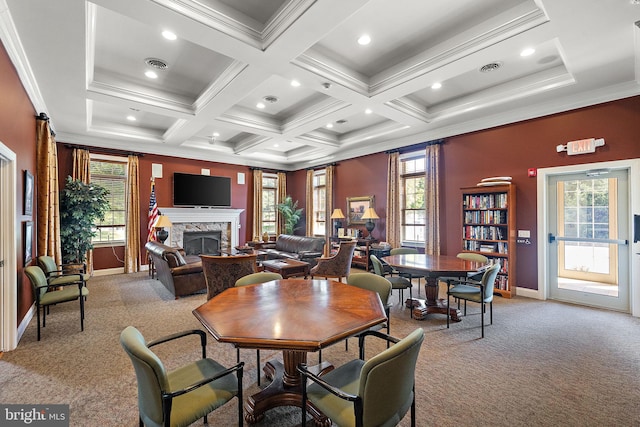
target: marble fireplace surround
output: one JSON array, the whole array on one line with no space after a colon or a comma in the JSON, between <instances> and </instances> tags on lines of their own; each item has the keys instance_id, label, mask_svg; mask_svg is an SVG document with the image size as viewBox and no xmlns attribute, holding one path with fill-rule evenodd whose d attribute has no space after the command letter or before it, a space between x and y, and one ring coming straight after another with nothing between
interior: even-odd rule
<instances>
[{"instance_id":1,"label":"marble fireplace surround","mask_svg":"<svg viewBox=\"0 0 640 427\"><path fill-rule=\"evenodd\" d=\"M182 247L183 243L183 235L184 231L221 231L221 249L230 249L239 245L240 215L245 209L221 208L186 208L158 207L160 212L168 217L173 224L169 231L169 238L166 244L176 247Z\"/></svg>"}]
</instances>

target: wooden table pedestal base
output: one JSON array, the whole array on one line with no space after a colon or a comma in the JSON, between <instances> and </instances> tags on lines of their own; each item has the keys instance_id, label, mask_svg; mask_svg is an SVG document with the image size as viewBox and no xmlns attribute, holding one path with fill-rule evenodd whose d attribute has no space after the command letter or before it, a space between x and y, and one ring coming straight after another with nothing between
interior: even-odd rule
<instances>
[{"instance_id":1,"label":"wooden table pedestal base","mask_svg":"<svg viewBox=\"0 0 640 427\"><path fill-rule=\"evenodd\" d=\"M419 299L415 298L406 300L405 305L412 309L413 318L419 320L424 320L428 314L436 313L449 315L452 321L457 322L461 321L460 317L461 313L460 310L454 307L450 307L447 314L447 302L443 299L438 298L439 289L438 278L427 276L426 278L425 289L426 299Z\"/></svg>"},{"instance_id":2,"label":"wooden table pedestal base","mask_svg":"<svg viewBox=\"0 0 640 427\"><path fill-rule=\"evenodd\" d=\"M292 371L282 363L278 361L268 361L263 368L266 377L272 381L269 385L259 392L249 397L245 402L245 419L249 424L253 424L261 420L267 410L280 406L291 406L302 407L302 388L300 375L290 375L286 372L297 372L297 368ZM306 410L313 418L316 426L330 427L333 422L309 402ZM284 351L287 360L285 364L299 363L306 362L306 353ZM324 362L312 368L321 376L334 369L330 363Z\"/></svg>"}]
</instances>

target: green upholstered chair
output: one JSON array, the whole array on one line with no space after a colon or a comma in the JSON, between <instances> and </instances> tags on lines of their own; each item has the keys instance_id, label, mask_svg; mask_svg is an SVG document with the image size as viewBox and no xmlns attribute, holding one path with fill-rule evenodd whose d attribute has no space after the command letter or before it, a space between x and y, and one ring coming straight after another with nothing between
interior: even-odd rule
<instances>
[{"instance_id":1,"label":"green upholstered chair","mask_svg":"<svg viewBox=\"0 0 640 427\"><path fill-rule=\"evenodd\" d=\"M276 280L280 280L283 278L279 273L264 271L260 272L249 274L240 278L235 282L235 286L244 286L253 284L264 283L270 281Z\"/></svg>"},{"instance_id":2,"label":"green upholstered chair","mask_svg":"<svg viewBox=\"0 0 640 427\"><path fill-rule=\"evenodd\" d=\"M346 278L349 276L354 252L357 242L353 241L341 242L337 253L330 257L317 258L317 263L310 271L311 278L317 277L332 278L337 278L340 282L344 276Z\"/></svg>"},{"instance_id":3,"label":"green upholstered chair","mask_svg":"<svg viewBox=\"0 0 640 427\"><path fill-rule=\"evenodd\" d=\"M43 271L50 285L55 286L60 286L66 283L73 283L81 280L85 286L90 277L90 276L86 271L86 264L65 264L58 266L53 257L47 256L39 256L37 259L38 264Z\"/></svg>"},{"instance_id":4,"label":"green upholstered chair","mask_svg":"<svg viewBox=\"0 0 640 427\"><path fill-rule=\"evenodd\" d=\"M134 326L128 326L120 333L120 344L131 360L136 374L138 390L139 426L188 426L202 417L207 424L207 415L237 396L238 402L238 425L243 426L243 409L242 388L243 362L228 369L215 361L206 357L206 334L200 330L192 330L181 332L147 343L141 333ZM150 347L192 335L198 335L202 349L202 358L172 371L167 371L161 360L151 351Z\"/></svg>"},{"instance_id":5,"label":"green upholstered chair","mask_svg":"<svg viewBox=\"0 0 640 427\"><path fill-rule=\"evenodd\" d=\"M362 348L366 337L372 335L394 342L392 346L368 360L356 359L349 362L320 377L309 371L305 365L301 365L297 368L302 375L303 394L302 401L302 426L306 426L306 403L310 402L337 426L361 427L368 426L395 426L403 419L407 412L411 411L411 427L415 426L415 369L421 345L424 339L424 330L420 327L401 340L376 331L367 331L359 337L363 341Z\"/></svg>"},{"instance_id":6,"label":"green upholstered chair","mask_svg":"<svg viewBox=\"0 0 640 427\"><path fill-rule=\"evenodd\" d=\"M387 322L376 325L368 330L379 330L386 327L386 333L390 335L390 305L389 300L392 289L392 285L387 278L371 273L356 273L349 276L347 280L347 284L363 289L377 292L384 307L387 318ZM345 340L346 350L348 344L348 340Z\"/></svg>"},{"instance_id":7,"label":"green upholstered chair","mask_svg":"<svg viewBox=\"0 0 640 427\"><path fill-rule=\"evenodd\" d=\"M81 330L84 331L84 301L89 292L85 286L83 281L79 280L76 274L76 281L68 281L64 283L56 283L55 285L48 283L45 274L41 268L37 266L27 266L24 271L32 286L35 297L37 320L37 340L39 341L41 336L40 323L40 312L42 309L42 327L46 327L46 317L49 306L62 303L76 300L80 300L80 316Z\"/></svg>"},{"instance_id":8,"label":"green upholstered chair","mask_svg":"<svg viewBox=\"0 0 640 427\"><path fill-rule=\"evenodd\" d=\"M242 286L246 286L254 284L263 283L275 280L281 280L283 277L279 273L271 272L264 271L250 274L240 278L235 282L235 287ZM261 383L260 364L260 353L259 349L256 350L257 370L257 383L259 387ZM237 361L240 362L240 350L241 349L237 348Z\"/></svg>"},{"instance_id":9,"label":"green upholstered chair","mask_svg":"<svg viewBox=\"0 0 640 427\"><path fill-rule=\"evenodd\" d=\"M413 286L411 282L408 278L399 276L391 276L386 278L392 285L392 290L400 290L400 302L403 303L403 291L408 288L410 295L410 299L412 299L412 288ZM381 261L374 255L370 255L370 258L375 274L380 276L384 276L384 267ZM411 317L413 317L413 311L411 308Z\"/></svg>"},{"instance_id":10,"label":"green upholstered chair","mask_svg":"<svg viewBox=\"0 0 640 427\"><path fill-rule=\"evenodd\" d=\"M447 295L447 310L449 310L450 304L450 297L458 298L458 308L461 300L464 300L464 315L466 315L466 302L471 301L481 304L481 337L484 338L484 320L487 302L490 308L490 323L493 324L492 308L492 304L494 293L494 284L498 273L501 267L500 263L496 263L485 271L480 282L476 284L468 284L471 282L464 282L454 283L453 286L448 288ZM449 326L449 316L447 316L447 329Z\"/></svg>"},{"instance_id":11,"label":"green upholstered chair","mask_svg":"<svg viewBox=\"0 0 640 427\"><path fill-rule=\"evenodd\" d=\"M418 250L416 248L401 247L397 248L390 249L390 255L414 254L418 254ZM415 278L418 280L418 298L420 295L420 287L421 289L420 279L424 276L415 275L415 274L399 272L392 270L392 274L394 273L400 275L398 276L404 277L411 281Z\"/></svg>"}]
</instances>

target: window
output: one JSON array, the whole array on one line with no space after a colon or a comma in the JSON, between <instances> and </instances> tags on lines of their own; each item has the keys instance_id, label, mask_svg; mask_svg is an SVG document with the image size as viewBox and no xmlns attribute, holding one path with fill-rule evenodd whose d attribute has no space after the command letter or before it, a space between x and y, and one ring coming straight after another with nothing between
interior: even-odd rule
<instances>
[{"instance_id":1,"label":"window","mask_svg":"<svg viewBox=\"0 0 640 427\"><path fill-rule=\"evenodd\" d=\"M262 233L266 232L270 234L276 234L277 228L277 200L278 178L276 174L272 174L264 173L262 180Z\"/></svg>"},{"instance_id":2,"label":"window","mask_svg":"<svg viewBox=\"0 0 640 427\"><path fill-rule=\"evenodd\" d=\"M425 240L426 223L425 200L425 166L426 164L424 155L417 155L414 153L410 153L400 158L400 194L401 230L401 239L403 243L424 244Z\"/></svg>"},{"instance_id":3,"label":"window","mask_svg":"<svg viewBox=\"0 0 640 427\"><path fill-rule=\"evenodd\" d=\"M326 173L324 169L320 170L314 171L313 182L313 234L319 236L324 236L326 231L325 225L326 223Z\"/></svg>"},{"instance_id":4,"label":"window","mask_svg":"<svg viewBox=\"0 0 640 427\"><path fill-rule=\"evenodd\" d=\"M108 190L107 198L109 202L109 210L106 212L104 220L94 225L96 234L92 239L93 245L121 243L125 241L125 223L126 215L125 211L126 197L127 167L127 161L102 160L91 156L90 167L91 183L99 185Z\"/></svg>"}]
</instances>

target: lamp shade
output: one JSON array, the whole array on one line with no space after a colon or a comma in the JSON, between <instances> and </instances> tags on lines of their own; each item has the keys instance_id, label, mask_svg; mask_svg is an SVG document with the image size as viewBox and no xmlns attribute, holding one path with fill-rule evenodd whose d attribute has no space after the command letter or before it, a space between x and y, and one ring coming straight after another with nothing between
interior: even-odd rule
<instances>
[{"instance_id":1,"label":"lamp shade","mask_svg":"<svg viewBox=\"0 0 640 427\"><path fill-rule=\"evenodd\" d=\"M363 219L379 219L379 216L378 216L373 208L367 208L361 217Z\"/></svg>"},{"instance_id":2,"label":"lamp shade","mask_svg":"<svg viewBox=\"0 0 640 427\"><path fill-rule=\"evenodd\" d=\"M341 209L336 207L330 217L330 219L344 219L345 217Z\"/></svg>"},{"instance_id":3,"label":"lamp shade","mask_svg":"<svg viewBox=\"0 0 640 427\"><path fill-rule=\"evenodd\" d=\"M156 228L172 227L172 224L168 217L164 215L159 215L159 216L157 220L154 225L155 229Z\"/></svg>"}]
</instances>

